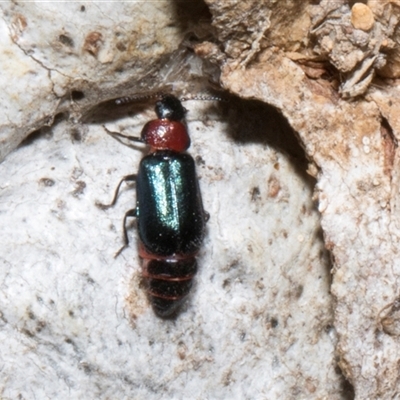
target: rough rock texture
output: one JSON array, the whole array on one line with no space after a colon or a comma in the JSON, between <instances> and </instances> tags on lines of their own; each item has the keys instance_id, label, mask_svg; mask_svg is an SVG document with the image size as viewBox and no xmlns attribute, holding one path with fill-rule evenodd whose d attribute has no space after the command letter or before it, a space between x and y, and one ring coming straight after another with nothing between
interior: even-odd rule
<instances>
[{"instance_id":1,"label":"rough rock texture","mask_svg":"<svg viewBox=\"0 0 400 400\"><path fill-rule=\"evenodd\" d=\"M384 0L363 2L319 1L200 0L196 2L175 1L119 3L3 3L0 7L2 86L0 129L2 159L35 129L53 125L12 153L1 166L1 304L2 397L6 398L135 398L346 399L352 396L336 363L353 386L357 400L400 397L398 361L400 326L399 298L400 176L398 172L399 108L399 1ZM141 155L106 136L101 123L136 136L144 122L153 117L148 105L117 107L106 101L123 95L144 95L167 90L182 95L206 91L217 83L242 99L252 99L274 106L285 118L270 107L257 102L233 100L218 107L190 103L188 120L206 208L211 215L195 289L178 320L164 321L154 317L140 285L140 270L134 244L116 260L111 257L120 244L120 220L125 210L133 206L130 193L115 210L104 212L93 207L96 200L106 200L121 175L134 172ZM316 190L324 243L311 197L314 183L305 177L304 154L295 141L293 128L308 160L308 172L317 179ZM327 257L323 244L331 251L332 285Z\"/></svg>"},{"instance_id":2,"label":"rough rock texture","mask_svg":"<svg viewBox=\"0 0 400 400\"><path fill-rule=\"evenodd\" d=\"M192 292L177 318L163 321L155 316L143 291L134 229L129 231L131 245L116 260L112 257L121 244L123 214L134 205L133 187L126 185L115 208L104 211L95 206L96 201L108 202L121 176L135 172L142 154L140 146L127 147L107 135L102 125L137 137L144 123L153 118L152 99L143 102L143 95L171 89L178 96L204 94L219 78L218 64L225 57L212 42L211 15L203 2L165 2L2 3L3 67L2 155L6 154L30 132L48 124L29 138L0 165L0 235L0 310L1 398L172 399L344 398L348 390L335 358L336 333L332 325L329 257L323 246L318 212L312 198L315 180L306 175L305 155L286 120L273 107L232 97L228 103L185 102L192 143L190 151L195 158L206 210L210 213L204 245L198 257L199 269ZM117 106L109 99L136 94L142 102ZM202 62L191 49L202 42L211 62Z\"/></svg>"},{"instance_id":3,"label":"rough rock texture","mask_svg":"<svg viewBox=\"0 0 400 400\"><path fill-rule=\"evenodd\" d=\"M13 2L0 4L0 33L3 40L0 61L2 66L1 83L3 90L0 102L2 112L0 118L0 161L29 134L45 125L52 125L55 115L65 114L78 121L89 109L103 101L133 93L149 92L162 89L166 82L173 85L177 75L183 78L184 72L179 70L181 54L177 49L183 40L186 27L197 12L196 18L200 18L205 5L199 7L194 4L189 11L175 2L162 2L129 2L119 6L115 3L78 2L62 5L58 2L17 3ZM171 63L170 59L178 59Z\"/></svg>"},{"instance_id":4,"label":"rough rock texture","mask_svg":"<svg viewBox=\"0 0 400 400\"><path fill-rule=\"evenodd\" d=\"M326 246L331 251L333 262L332 293L335 299L335 326L339 339L337 350L342 370L353 385L357 399L396 398L400 396L398 360L400 355L398 336L398 306L400 263L399 252L400 225L398 204L399 200L398 155L397 145L400 131L398 124L398 83L394 80L373 80L375 75L397 77L398 38L396 34L400 9L395 1L370 1L365 5L350 5L347 1L295 2L269 2L247 1L235 8L232 1L223 2L207 0L219 39L221 52L224 56L221 79L223 86L241 97L261 100L278 108L297 132L311 164L309 171L317 176L317 192ZM359 21L367 15L369 23Z\"/></svg>"},{"instance_id":5,"label":"rough rock texture","mask_svg":"<svg viewBox=\"0 0 400 400\"><path fill-rule=\"evenodd\" d=\"M302 161L301 150L293 145L291 157L279 144L276 135L284 142L289 141L292 133L282 117L263 105L231 102L226 113L205 102L184 103L189 110L188 123L192 140L191 154L195 157L205 207L210 214L204 246L198 258L199 268L192 294L175 320L161 320L154 315L140 283L140 269L134 229L129 231L131 245L116 260L112 257L121 244L123 214L134 205L133 187L124 189L116 207L105 212L94 206L96 201L109 202L121 176L135 172L142 154L108 137L100 126L90 124L70 137L68 123L60 122L47 134L13 152L0 166L2 181L0 213L3 228L1 232L0 306L2 314L0 335L1 371L3 398L80 398L191 399L320 398L343 399L343 377L336 367L335 352L336 336L332 324L329 263L321 238L318 213L311 199L313 183L297 165ZM135 135L154 114L149 111L124 120L108 121L107 127ZM259 120L261 112L271 122L268 128Z\"/></svg>"}]
</instances>

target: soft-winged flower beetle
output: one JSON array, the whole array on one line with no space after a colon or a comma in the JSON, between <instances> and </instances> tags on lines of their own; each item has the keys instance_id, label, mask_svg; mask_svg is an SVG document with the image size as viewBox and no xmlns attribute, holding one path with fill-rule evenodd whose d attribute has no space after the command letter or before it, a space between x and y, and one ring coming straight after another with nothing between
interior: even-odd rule
<instances>
[{"instance_id":1,"label":"soft-winged flower beetle","mask_svg":"<svg viewBox=\"0 0 400 400\"><path fill-rule=\"evenodd\" d=\"M190 139L184 121L186 110L179 99L172 95L163 95L154 108L158 119L150 121L143 127L140 138L125 135L107 130L110 135L136 142L142 142L150 147L150 152L140 162L138 173L123 177L116 188L113 200L109 205L96 204L104 209L115 205L122 182L129 181L136 181L136 207L126 212L123 223L124 245L116 254L117 257L129 243L126 225L127 218L137 217L138 245L139 255L142 260L142 272L149 299L156 314L162 317L167 317L173 315L191 290L193 278L197 271L196 256L202 244L208 215L204 210L193 158L186 151L190 145ZM119 100L119 105L131 99L127 98Z\"/></svg>"}]
</instances>

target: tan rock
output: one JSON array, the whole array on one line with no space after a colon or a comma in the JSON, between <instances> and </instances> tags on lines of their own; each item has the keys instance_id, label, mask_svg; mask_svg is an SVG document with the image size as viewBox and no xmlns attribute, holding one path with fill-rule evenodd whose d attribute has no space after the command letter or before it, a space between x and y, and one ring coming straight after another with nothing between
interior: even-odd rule
<instances>
[{"instance_id":1,"label":"tan rock","mask_svg":"<svg viewBox=\"0 0 400 400\"><path fill-rule=\"evenodd\" d=\"M359 29L366 31L370 30L374 24L374 16L370 8L366 5L362 3L355 3L352 8L351 13L351 21L354 28Z\"/></svg>"}]
</instances>

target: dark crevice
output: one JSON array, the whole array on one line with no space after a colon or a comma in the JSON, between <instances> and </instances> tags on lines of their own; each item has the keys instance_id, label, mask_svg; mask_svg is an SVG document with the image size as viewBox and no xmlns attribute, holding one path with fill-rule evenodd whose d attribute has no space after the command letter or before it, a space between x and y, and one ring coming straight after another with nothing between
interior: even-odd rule
<instances>
[{"instance_id":1,"label":"dark crevice","mask_svg":"<svg viewBox=\"0 0 400 400\"><path fill-rule=\"evenodd\" d=\"M221 102L221 107L223 111L224 117L228 122L228 134L237 142L242 143L249 142L267 145L278 150L288 155L290 161L297 171L312 190L316 183L315 179L307 174L308 160L304 150L301 145L296 133L289 124L286 118L274 107L255 100L244 100L231 96L227 102Z\"/></svg>"},{"instance_id":2,"label":"dark crevice","mask_svg":"<svg viewBox=\"0 0 400 400\"><path fill-rule=\"evenodd\" d=\"M354 400L355 398L355 393L354 389L352 385L344 376L340 368L338 367L337 366L336 372L337 374L343 376L342 383L340 390L340 394L342 395L342 399L345 400Z\"/></svg>"},{"instance_id":3,"label":"dark crevice","mask_svg":"<svg viewBox=\"0 0 400 400\"><path fill-rule=\"evenodd\" d=\"M21 141L18 147L23 147L31 145L32 143L41 138L48 138L52 136L52 128L57 124L62 121L66 118L66 113L58 113L52 118L50 117L44 122L42 127L32 132Z\"/></svg>"},{"instance_id":4,"label":"dark crevice","mask_svg":"<svg viewBox=\"0 0 400 400\"><path fill-rule=\"evenodd\" d=\"M134 115L139 114L150 108L154 108L154 99L150 100L146 99L133 102L129 102L122 104L117 104L116 99L112 99L101 103L95 106L89 111L85 115L82 120L83 123L94 123L103 124L109 122L116 121L119 119Z\"/></svg>"},{"instance_id":5,"label":"dark crevice","mask_svg":"<svg viewBox=\"0 0 400 400\"><path fill-rule=\"evenodd\" d=\"M73 101L75 101L82 100L85 96L84 92L83 92L79 90L72 90L71 93L71 97Z\"/></svg>"},{"instance_id":6,"label":"dark crevice","mask_svg":"<svg viewBox=\"0 0 400 400\"><path fill-rule=\"evenodd\" d=\"M23 147L31 145L34 142L45 135L46 133L41 129L39 129L32 132L20 143L18 147Z\"/></svg>"},{"instance_id":7,"label":"dark crevice","mask_svg":"<svg viewBox=\"0 0 400 400\"><path fill-rule=\"evenodd\" d=\"M175 25L185 34L192 32L197 36L209 35L212 30L211 27L211 14L207 5L203 0L199 0L191 1L188 6L188 0L176 0L172 2L174 9L175 14L173 20Z\"/></svg>"},{"instance_id":8,"label":"dark crevice","mask_svg":"<svg viewBox=\"0 0 400 400\"><path fill-rule=\"evenodd\" d=\"M398 145L398 142L393 132L393 130L388 121L385 117L382 117L381 124L382 127L389 136L392 142L395 149L397 149Z\"/></svg>"},{"instance_id":9,"label":"dark crevice","mask_svg":"<svg viewBox=\"0 0 400 400\"><path fill-rule=\"evenodd\" d=\"M383 151L384 157L384 170L386 174L391 175L394 163L395 154L398 147L398 142L390 125L386 118L382 117L381 122L381 128L382 144L384 152Z\"/></svg>"},{"instance_id":10,"label":"dark crevice","mask_svg":"<svg viewBox=\"0 0 400 400\"><path fill-rule=\"evenodd\" d=\"M367 4L368 2L368 0L349 0L349 7L352 8L355 3L360 3Z\"/></svg>"},{"instance_id":11,"label":"dark crevice","mask_svg":"<svg viewBox=\"0 0 400 400\"><path fill-rule=\"evenodd\" d=\"M67 35L63 34L59 35L59 41L64 45L68 47L74 47L74 42L72 38Z\"/></svg>"}]
</instances>

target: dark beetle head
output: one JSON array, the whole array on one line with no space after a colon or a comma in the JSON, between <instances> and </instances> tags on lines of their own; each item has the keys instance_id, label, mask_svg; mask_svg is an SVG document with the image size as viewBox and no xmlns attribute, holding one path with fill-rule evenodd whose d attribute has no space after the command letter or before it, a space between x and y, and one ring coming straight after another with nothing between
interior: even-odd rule
<instances>
[{"instance_id":1,"label":"dark beetle head","mask_svg":"<svg viewBox=\"0 0 400 400\"><path fill-rule=\"evenodd\" d=\"M181 101L173 95L164 95L161 100L156 103L155 110L156 114L159 119L165 119L179 121L183 120L187 111L182 105Z\"/></svg>"}]
</instances>

